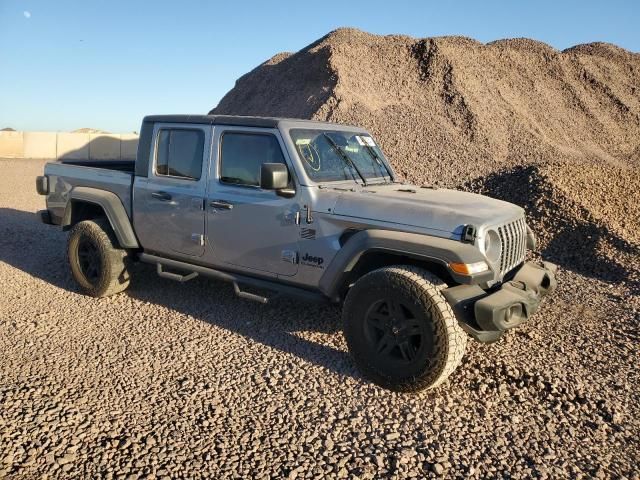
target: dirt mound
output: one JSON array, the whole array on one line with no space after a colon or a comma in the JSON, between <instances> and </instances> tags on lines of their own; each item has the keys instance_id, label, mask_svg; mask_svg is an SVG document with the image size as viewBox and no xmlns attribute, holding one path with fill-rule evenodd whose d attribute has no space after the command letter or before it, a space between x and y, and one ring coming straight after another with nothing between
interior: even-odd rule
<instances>
[{"instance_id":1,"label":"dirt mound","mask_svg":"<svg viewBox=\"0 0 640 480\"><path fill-rule=\"evenodd\" d=\"M525 206L536 219L546 253L557 253L555 260L581 271L575 260L577 253L555 251L552 245L559 232L585 224L598 226L593 233L599 246L603 230L620 241L606 240L627 255L637 251L640 241L633 220L640 218L638 197L640 189L640 56L610 44L596 43L575 46L561 52L541 42L528 39L507 39L485 44L461 36L419 39L403 36L378 36L352 29L338 29L295 54L279 54L242 77L211 113L267 115L311 118L363 125L374 133L397 170L409 181L472 189L509 198ZM537 185L554 201L541 201L524 195ZM576 241L585 242L585 237L574 231ZM500 194L507 187L512 194Z\"/></svg>"},{"instance_id":2,"label":"dirt mound","mask_svg":"<svg viewBox=\"0 0 640 480\"><path fill-rule=\"evenodd\" d=\"M490 195L523 206L527 211L528 222L537 233L545 258L569 268L578 273L610 282L627 284L632 292L640 293L640 268L637 261L640 256L640 234L633 224L640 214L639 203L637 172L629 168L595 165L570 165L558 163L547 163L515 166L474 180L464 185L465 189Z\"/></svg>"}]
</instances>

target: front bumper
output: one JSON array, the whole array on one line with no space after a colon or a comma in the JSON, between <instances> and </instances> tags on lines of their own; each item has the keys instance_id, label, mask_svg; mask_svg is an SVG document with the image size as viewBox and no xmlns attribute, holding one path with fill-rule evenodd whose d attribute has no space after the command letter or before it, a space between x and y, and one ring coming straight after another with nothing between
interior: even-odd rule
<instances>
[{"instance_id":1,"label":"front bumper","mask_svg":"<svg viewBox=\"0 0 640 480\"><path fill-rule=\"evenodd\" d=\"M518 326L531 317L538 307L542 298L554 290L557 284L555 277L557 266L548 262L527 262L518 268L511 280L505 282L496 290L485 291L477 285L461 285L442 290L443 294L452 307L462 328L473 337L481 342L488 343L498 340L505 331Z\"/></svg>"}]
</instances>

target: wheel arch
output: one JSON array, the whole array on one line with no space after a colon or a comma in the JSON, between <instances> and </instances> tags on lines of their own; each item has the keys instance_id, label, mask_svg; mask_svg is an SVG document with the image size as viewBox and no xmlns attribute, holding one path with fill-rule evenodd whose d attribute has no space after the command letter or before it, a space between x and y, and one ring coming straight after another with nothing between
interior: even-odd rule
<instances>
[{"instance_id":1,"label":"wheel arch","mask_svg":"<svg viewBox=\"0 0 640 480\"><path fill-rule=\"evenodd\" d=\"M70 193L61 224L63 228L68 229L80 221L93 219L101 217L106 217L117 238L119 244L122 248L135 249L140 247L125 209L120 199L115 193L88 187L75 187Z\"/></svg>"},{"instance_id":2,"label":"wheel arch","mask_svg":"<svg viewBox=\"0 0 640 480\"><path fill-rule=\"evenodd\" d=\"M348 273L345 279L347 285L354 282L359 278L374 270L385 267L395 265L406 265L419 267L437 276L450 286L457 284L445 262L439 259L418 256L403 252L375 248L366 251L361 255L357 262Z\"/></svg>"},{"instance_id":3,"label":"wheel arch","mask_svg":"<svg viewBox=\"0 0 640 480\"><path fill-rule=\"evenodd\" d=\"M475 247L455 240L405 232L378 230L362 230L350 236L328 266L320 280L319 286L321 291L334 301L344 298L344 294L350 285L363 275L378 268L396 264L418 266L436 275L449 285L482 283L493 279L494 273L490 271L468 276L462 276L450 270L448 266L451 262L472 263L485 260L483 255Z\"/></svg>"}]
</instances>

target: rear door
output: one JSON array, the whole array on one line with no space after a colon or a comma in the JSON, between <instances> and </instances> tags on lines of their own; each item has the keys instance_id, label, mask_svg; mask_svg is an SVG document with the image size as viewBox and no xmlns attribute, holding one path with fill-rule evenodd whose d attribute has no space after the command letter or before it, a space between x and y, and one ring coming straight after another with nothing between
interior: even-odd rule
<instances>
[{"instance_id":1,"label":"rear door","mask_svg":"<svg viewBox=\"0 0 640 480\"><path fill-rule=\"evenodd\" d=\"M188 257L198 257L204 254L205 215L204 204L211 144L212 126L195 124L159 124L154 125L152 154L147 177L136 177L134 188L134 223L136 231L145 250L169 256Z\"/></svg>"}]
</instances>

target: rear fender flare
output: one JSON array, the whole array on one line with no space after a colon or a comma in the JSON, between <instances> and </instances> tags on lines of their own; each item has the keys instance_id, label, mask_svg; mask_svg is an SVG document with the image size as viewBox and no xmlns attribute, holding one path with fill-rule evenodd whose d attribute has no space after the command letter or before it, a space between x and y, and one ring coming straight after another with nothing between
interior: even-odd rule
<instances>
[{"instance_id":1,"label":"rear fender flare","mask_svg":"<svg viewBox=\"0 0 640 480\"><path fill-rule=\"evenodd\" d=\"M67 203L61 225L64 227L71 226L73 205L74 201L79 201L94 204L100 206L104 212L122 248L134 249L141 248L135 234L132 225L120 198L113 192L87 187L76 187L71 190Z\"/></svg>"}]
</instances>

